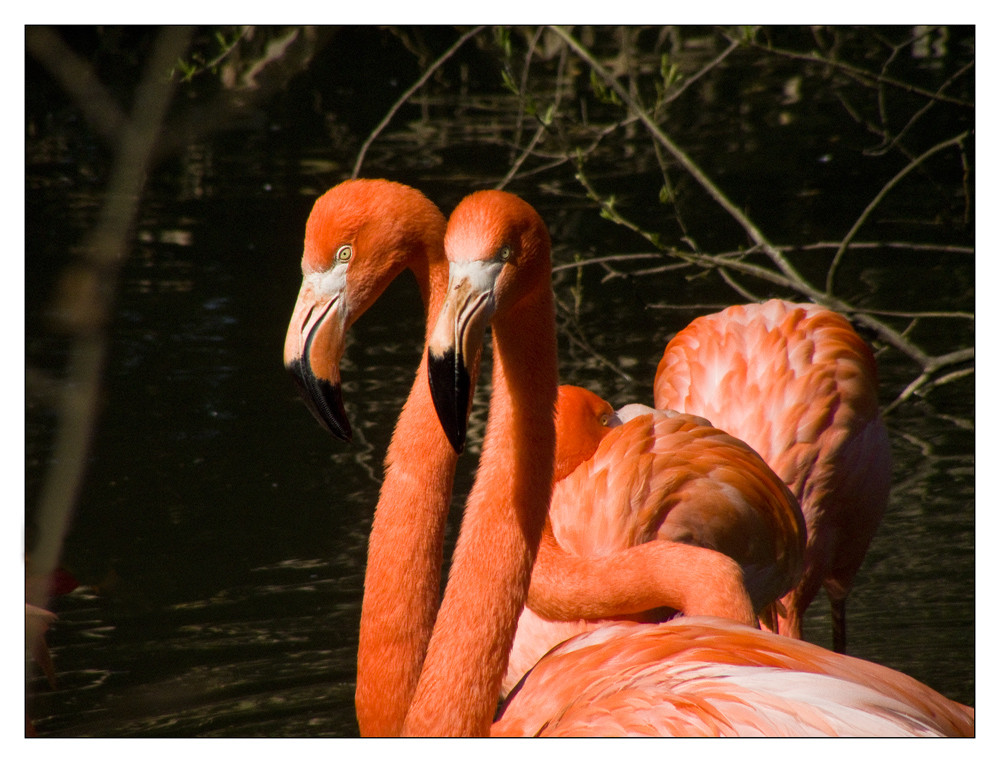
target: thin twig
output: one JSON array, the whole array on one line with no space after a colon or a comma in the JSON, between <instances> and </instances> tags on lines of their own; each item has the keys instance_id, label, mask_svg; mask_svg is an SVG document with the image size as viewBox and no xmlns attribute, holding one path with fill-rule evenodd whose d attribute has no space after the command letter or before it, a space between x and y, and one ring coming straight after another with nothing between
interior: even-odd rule
<instances>
[{"instance_id":1,"label":"thin twig","mask_svg":"<svg viewBox=\"0 0 1000 763\"><path fill-rule=\"evenodd\" d=\"M747 302L757 302L761 301L760 296L751 292L736 281L728 269L723 267L718 272L723 279L731 288L742 296Z\"/></svg>"},{"instance_id":2,"label":"thin twig","mask_svg":"<svg viewBox=\"0 0 1000 763\"><path fill-rule=\"evenodd\" d=\"M923 88L882 75L875 74L843 62L822 57L817 52L802 53L762 44L749 39L749 45L767 52L796 60L800 60L832 67L840 70L857 78L877 84L889 85L896 88L931 99L967 108L975 108L974 104L960 99L929 91Z\"/></svg>"},{"instance_id":3,"label":"thin twig","mask_svg":"<svg viewBox=\"0 0 1000 763\"><path fill-rule=\"evenodd\" d=\"M627 262L641 260L656 259L660 260L664 257L660 254L648 253L639 253L635 254L626 254L612 255L583 259L570 263L558 265L552 267L552 274L563 270L574 269L581 267L609 262Z\"/></svg>"},{"instance_id":4,"label":"thin twig","mask_svg":"<svg viewBox=\"0 0 1000 763\"><path fill-rule=\"evenodd\" d=\"M875 309L866 309L866 313L891 317L918 318L951 319L975 320L975 314L962 311L898 311Z\"/></svg>"},{"instance_id":5,"label":"thin twig","mask_svg":"<svg viewBox=\"0 0 1000 763\"><path fill-rule=\"evenodd\" d=\"M634 382L634 378L626 372L621 369L620 365L613 362L593 348L579 333L570 330L566 326L561 333L574 345L580 348L596 360L602 365L614 372L626 381L630 383ZM572 315L572 310L556 296L556 304L560 311L567 316ZM567 319L567 323L572 323L571 319Z\"/></svg>"},{"instance_id":6,"label":"thin twig","mask_svg":"<svg viewBox=\"0 0 1000 763\"><path fill-rule=\"evenodd\" d=\"M351 178L357 178L368 149L378 136L382 132L405 102L427 82L430 77L461 47L470 39L478 34L484 27L478 26L462 35L451 47L427 68L421 76L393 105L383 119L369 135L366 139L360 150L352 172Z\"/></svg>"},{"instance_id":7,"label":"thin twig","mask_svg":"<svg viewBox=\"0 0 1000 763\"><path fill-rule=\"evenodd\" d=\"M669 253L675 257L707 269L718 268L731 268L811 298L814 290L803 282L780 274L761 266L733 259L728 255L714 255L670 249ZM652 236L635 223L627 219L616 210L614 204L601 197L589 182L588 178L580 166L577 175L578 179L587 191L589 197L601 206L602 214L609 219L639 234L656 246L657 243Z\"/></svg>"},{"instance_id":8,"label":"thin twig","mask_svg":"<svg viewBox=\"0 0 1000 763\"><path fill-rule=\"evenodd\" d=\"M845 236L838 249L828 270L826 282L826 295L832 295L835 272L851 241L874 210L894 187L913 170L933 155L954 145L960 146L969 135L969 130L934 146L909 163L890 179L869 203Z\"/></svg>"},{"instance_id":9,"label":"thin twig","mask_svg":"<svg viewBox=\"0 0 1000 763\"><path fill-rule=\"evenodd\" d=\"M933 389L969 376L975 372L975 368L962 368L931 380L931 373L927 371L923 372L916 378L888 405L883 410L883 415L887 415L912 396L918 393L922 396ZM958 421L952 418L953 423L958 424ZM967 428L972 429L971 423Z\"/></svg>"},{"instance_id":10,"label":"thin twig","mask_svg":"<svg viewBox=\"0 0 1000 763\"><path fill-rule=\"evenodd\" d=\"M528 157L533 154L535 147L547 131L548 126L545 120L539 118L539 123L529 145L521 151L520 155L512 164L507 174L495 187L501 191L512 180ZM523 112L524 94L527 87L527 78L531 55L544 29L539 27L531 43L525 62L525 68L522 75L520 96L522 105L519 111L517 133L515 139L515 144L519 142ZM560 61L557 69L556 82L560 80L562 71L566 60L566 53L564 48L560 53ZM562 97L561 90L557 86L555 98L550 110L553 114L558 110ZM538 117L537 110L534 114Z\"/></svg>"},{"instance_id":11,"label":"thin twig","mask_svg":"<svg viewBox=\"0 0 1000 763\"><path fill-rule=\"evenodd\" d=\"M931 109L938 101L928 100L927 103L911 116L907 122L892 139L892 140L882 147L866 150L865 154L871 156L876 156L884 154L899 144L902 139L918 121L921 117ZM951 77L946 80L938 89L939 93L943 91L974 65L974 62L970 62L964 67L963 67Z\"/></svg>"},{"instance_id":12,"label":"thin twig","mask_svg":"<svg viewBox=\"0 0 1000 763\"><path fill-rule=\"evenodd\" d=\"M853 241L850 247L855 250L864 249L903 249L909 251L924 251L950 253L966 255L975 255L975 247L949 244L879 241ZM823 249L838 249L843 242L814 242L814 243L789 248L793 250L808 251Z\"/></svg>"},{"instance_id":13,"label":"thin twig","mask_svg":"<svg viewBox=\"0 0 1000 763\"><path fill-rule=\"evenodd\" d=\"M658 105L659 108L677 99L692 85L719 65L730 55L736 50L741 47L741 42L737 40L730 40L729 46L711 61L706 64L697 72L683 82L677 89L670 92L669 96L665 97Z\"/></svg>"}]
</instances>

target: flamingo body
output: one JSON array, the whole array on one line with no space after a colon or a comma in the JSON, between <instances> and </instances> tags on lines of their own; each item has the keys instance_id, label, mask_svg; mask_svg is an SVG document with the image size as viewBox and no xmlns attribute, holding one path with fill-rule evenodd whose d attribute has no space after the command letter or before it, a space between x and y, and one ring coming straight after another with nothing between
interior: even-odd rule
<instances>
[{"instance_id":1,"label":"flamingo body","mask_svg":"<svg viewBox=\"0 0 1000 763\"><path fill-rule=\"evenodd\" d=\"M657 538L712 548L743 562L747 567L773 570L773 578L762 588L757 601L760 606L781 595L797 581L801 566L802 522L796 501L756 453L741 442L696 417L648 409L645 413L615 428L604 437L593 456L554 486L549 516L556 539L566 549L581 556L600 556Z\"/></svg>"},{"instance_id":2,"label":"flamingo body","mask_svg":"<svg viewBox=\"0 0 1000 763\"><path fill-rule=\"evenodd\" d=\"M805 530L799 506L786 487L751 448L698 417L632 405L620 413L630 420L601 432L586 424L605 411L599 397L583 389L561 386L556 417L558 463L568 466L565 453L573 449L565 442L573 430L580 441L592 444L599 437L592 455L554 485L547 529L564 552L581 559L603 558L654 541L696 546L719 552L738 562L754 614L762 610L796 585L801 572ZM503 687L505 692L552 646L574 633L594 629L601 620L553 620L533 611L531 598L522 614ZM713 613L712 593L690 602L687 612ZM663 620L676 611L634 613L627 619ZM629 581L630 586L656 586L656 577ZM664 565L663 574L678 576L675 565ZM703 554L708 565L715 559ZM565 591L564 583L553 585Z\"/></svg>"},{"instance_id":3,"label":"flamingo body","mask_svg":"<svg viewBox=\"0 0 1000 763\"><path fill-rule=\"evenodd\" d=\"M885 510L890 487L891 457L888 436L878 412L876 363L870 350L843 317L821 307L773 300L760 305L740 305L695 320L670 341L658 366L654 387L654 405L699 415L753 447L789 487L800 503L806 524L805 565L801 582L783 600L787 615L781 618L780 632L800 638L802 616L821 586L827 590L834 612L834 649L843 652L846 646L844 603Z\"/></svg>"},{"instance_id":4,"label":"flamingo body","mask_svg":"<svg viewBox=\"0 0 1000 763\"><path fill-rule=\"evenodd\" d=\"M974 711L950 700L902 673L865 661L830 652L807 642L786 638L716 618L685 616L657 626L628 623L609 624L562 644L540 661L511 696L490 732L498 736L950 736L971 736L974 732Z\"/></svg>"}]
</instances>

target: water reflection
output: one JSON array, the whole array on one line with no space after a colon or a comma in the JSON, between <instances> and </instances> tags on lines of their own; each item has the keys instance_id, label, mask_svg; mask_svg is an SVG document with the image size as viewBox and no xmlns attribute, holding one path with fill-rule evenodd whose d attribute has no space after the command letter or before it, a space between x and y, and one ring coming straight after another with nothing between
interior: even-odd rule
<instances>
[{"instance_id":1,"label":"water reflection","mask_svg":"<svg viewBox=\"0 0 1000 763\"><path fill-rule=\"evenodd\" d=\"M82 610L71 609L63 615L65 632L77 630L77 637L89 642L90 660L103 660L114 667L100 676L89 670L76 670L67 655L60 656L61 690L47 694L39 708L62 700L73 703L65 727L54 731L59 734L150 736L347 734L356 733L348 717L336 711L336 704L353 692L352 649L329 635L349 631L358 617L353 605L329 605L345 599L343 581L329 579L330 563L318 560L297 560L251 570L245 585L218 591L210 598L160 607L155 618L119 612L117 625L98 634ZM80 698L100 690L101 703L80 703Z\"/></svg>"}]
</instances>

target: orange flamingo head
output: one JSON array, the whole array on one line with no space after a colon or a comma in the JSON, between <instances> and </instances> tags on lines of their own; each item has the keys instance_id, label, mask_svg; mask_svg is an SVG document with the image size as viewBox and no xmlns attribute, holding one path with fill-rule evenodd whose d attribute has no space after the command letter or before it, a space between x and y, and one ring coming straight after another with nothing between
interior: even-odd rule
<instances>
[{"instance_id":1,"label":"orange flamingo head","mask_svg":"<svg viewBox=\"0 0 1000 763\"><path fill-rule=\"evenodd\" d=\"M574 471L577 466L591 458L605 435L620 423L611 405L590 390L570 385L561 385L558 390L555 425L556 429L556 449L554 473L554 481L559 481Z\"/></svg>"},{"instance_id":2,"label":"orange flamingo head","mask_svg":"<svg viewBox=\"0 0 1000 763\"><path fill-rule=\"evenodd\" d=\"M384 180L355 179L344 182L327 191L315 203L307 222L302 263L303 280L286 335L283 363L296 380L307 406L320 423L334 435L349 442L352 431L342 403L339 364L344 351L346 332L403 269L423 267L436 259L443 262L444 217L434 204L414 188Z\"/></svg>"},{"instance_id":3,"label":"orange flamingo head","mask_svg":"<svg viewBox=\"0 0 1000 763\"><path fill-rule=\"evenodd\" d=\"M461 452L464 446L470 402L487 324L507 315L513 315L539 287L550 291L550 242L546 226L539 215L526 201L506 192L489 190L474 193L464 198L451 214L445 236L445 254L449 263L448 296L430 336L428 363L431 392L442 426L456 452Z\"/></svg>"}]
</instances>

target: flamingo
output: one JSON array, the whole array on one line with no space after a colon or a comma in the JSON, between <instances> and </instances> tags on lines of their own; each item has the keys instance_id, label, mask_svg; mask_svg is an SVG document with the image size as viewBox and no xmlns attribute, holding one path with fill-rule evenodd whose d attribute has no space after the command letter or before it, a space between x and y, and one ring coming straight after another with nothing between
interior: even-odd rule
<instances>
[{"instance_id":1,"label":"flamingo","mask_svg":"<svg viewBox=\"0 0 1000 763\"><path fill-rule=\"evenodd\" d=\"M493 390L477 476L470 491L450 575L403 731L410 734L433 735L504 733L531 734L880 734L973 734L974 710L949 700L905 675L804 642L713 618L688 617L662 624L614 623L574 637L543 658L514 691L491 729L497 694L520 612L528 596L531 568L548 512L555 456L556 344L547 229L535 210L520 198L500 191L481 191L464 198L449 218L444 245L451 269L448 296L429 338L427 358L433 403L450 443L463 444L485 327L491 325L494 349ZM399 581L405 586L409 570L398 569Z\"/></svg>"},{"instance_id":2,"label":"flamingo","mask_svg":"<svg viewBox=\"0 0 1000 763\"><path fill-rule=\"evenodd\" d=\"M399 735L439 605L444 534L457 456L433 419L425 362L421 363L387 451L385 474L371 528L360 625L355 705L360 732L367 736ZM396 275L406 269L413 271L422 297L432 315L441 308L449 276L443 250L445 218L432 202L414 188L389 181L361 179L339 184L318 198L307 221L302 266L303 280L287 332L284 353L285 365L298 382L308 407L324 427L343 440L352 436L341 398L339 368L347 329L375 300ZM399 585L398 564L409 570L407 585Z\"/></svg>"},{"instance_id":3,"label":"flamingo","mask_svg":"<svg viewBox=\"0 0 1000 763\"><path fill-rule=\"evenodd\" d=\"M388 449L385 475L371 529L359 638L356 710L361 734L382 736L400 733L406 706L414 688L439 603L443 540L457 456L437 424L426 376L425 363L421 363ZM363 179L343 182L318 198L307 222L302 264L303 280L287 331L284 352L285 364L298 383L310 411L325 428L340 439L349 440L352 432L341 401L339 366L347 330L405 268L413 271L429 315L435 316L444 300L449 276L443 246L445 219L436 206L417 190L395 182ZM755 612L740 565L722 553L658 538L636 547L605 547L600 557L567 554L548 528L532 576L532 620L525 625L516 663L528 665L551 645L587 627L586 619L633 616L660 608L721 616L753 624ZM566 474L593 454L597 441L578 446L588 426L586 406L611 407L595 396L581 406L565 405ZM412 570L413 585L401 590L393 573L397 562ZM654 438L635 425L630 430L642 444ZM634 534L655 534L655 528L636 527ZM572 512L557 526L572 526ZM512 672L507 689L521 676ZM776 574L788 576L788 565ZM785 490L774 477L775 490ZM569 432L569 421L580 431ZM658 526L663 516L652 516Z\"/></svg>"},{"instance_id":4,"label":"flamingo","mask_svg":"<svg viewBox=\"0 0 1000 763\"><path fill-rule=\"evenodd\" d=\"M587 599L575 593L575 567L622 551L638 557L658 548L657 565L642 586L617 583L614 568L607 571L605 589L630 589L636 600L630 619L661 621L676 613L660 606L665 601L683 599L681 610L687 614L721 614L750 625L773 602L794 586L800 576L804 543L804 526L799 506L786 487L751 448L695 416L632 404L615 413L608 403L586 389L565 384L559 388L556 415L555 481L543 542L552 556L563 554L563 563L533 571L528 601L520 619L502 690L505 696L529 668L549 649L574 634L600 627L601 615L578 619ZM747 598L718 584L721 576L702 580L709 556L691 545L720 552L716 565L738 562L750 605L741 611L735 608ZM559 604L570 600L576 605L569 617ZM549 592L558 592L558 602L548 602ZM549 579L558 571L562 579Z\"/></svg>"},{"instance_id":5,"label":"flamingo","mask_svg":"<svg viewBox=\"0 0 1000 763\"><path fill-rule=\"evenodd\" d=\"M799 584L782 599L784 614L779 615L779 632L801 639L802 617L821 586L826 589L831 605L834 651L846 652L846 599L885 510L890 489L891 458L888 434L878 412L876 363L870 349L842 316L819 306L772 300L762 304L740 305L695 320L668 343L657 369L654 385L654 405L697 414L752 446L793 491L805 516L807 540L804 571Z\"/></svg>"}]
</instances>

